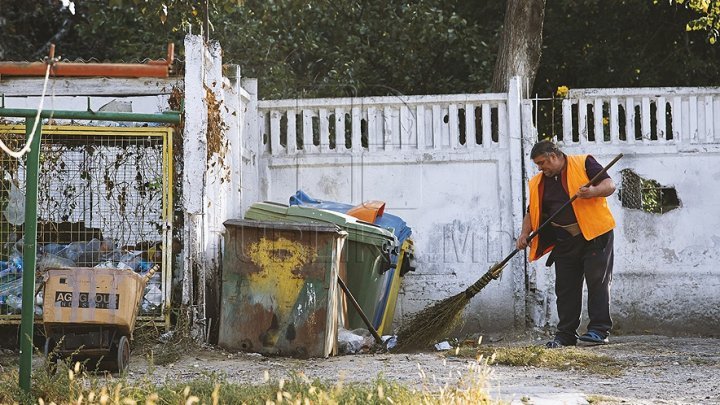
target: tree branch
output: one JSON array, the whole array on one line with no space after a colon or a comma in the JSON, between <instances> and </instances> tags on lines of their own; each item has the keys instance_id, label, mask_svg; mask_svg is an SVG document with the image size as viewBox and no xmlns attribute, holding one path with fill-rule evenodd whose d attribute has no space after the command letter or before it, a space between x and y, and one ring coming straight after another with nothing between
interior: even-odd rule
<instances>
[{"instance_id":1,"label":"tree branch","mask_svg":"<svg viewBox=\"0 0 720 405\"><path fill-rule=\"evenodd\" d=\"M40 58L46 55L49 50L50 45L58 42L66 35L67 35L71 28L74 24L74 21L70 18L66 18L64 21L62 26L58 32L54 35L40 48L32 54L31 59L35 59Z\"/></svg>"}]
</instances>

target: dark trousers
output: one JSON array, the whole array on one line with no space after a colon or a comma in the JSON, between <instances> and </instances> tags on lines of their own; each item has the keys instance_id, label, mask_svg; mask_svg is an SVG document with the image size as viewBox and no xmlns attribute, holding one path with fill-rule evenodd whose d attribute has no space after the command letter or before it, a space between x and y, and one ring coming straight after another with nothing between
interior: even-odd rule
<instances>
[{"instance_id":1,"label":"dark trousers","mask_svg":"<svg viewBox=\"0 0 720 405\"><path fill-rule=\"evenodd\" d=\"M555 289L557 300L557 310L559 317L556 338L566 344L574 344L577 339L577 332L581 319L583 280L587 282L588 296L588 314L590 321L588 325L588 330L594 330L605 336L609 334L612 324L609 308L613 263L613 231L611 231L587 242L581 235L558 242L553 250L552 254L555 264L556 280Z\"/></svg>"}]
</instances>

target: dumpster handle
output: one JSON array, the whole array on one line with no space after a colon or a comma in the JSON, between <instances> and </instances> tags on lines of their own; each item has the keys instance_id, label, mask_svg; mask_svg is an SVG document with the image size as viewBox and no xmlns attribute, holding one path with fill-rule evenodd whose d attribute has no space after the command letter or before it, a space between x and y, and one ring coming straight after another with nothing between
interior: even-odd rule
<instances>
[{"instance_id":1,"label":"dumpster handle","mask_svg":"<svg viewBox=\"0 0 720 405\"><path fill-rule=\"evenodd\" d=\"M358 312L358 313L368 328L368 329L374 338L377 344L382 344L382 340L377 331L370 322L358 303L351 293L346 285L339 275L337 278L338 283L341 288L345 293L351 303Z\"/></svg>"},{"instance_id":2,"label":"dumpster handle","mask_svg":"<svg viewBox=\"0 0 720 405\"><path fill-rule=\"evenodd\" d=\"M395 268L397 264L393 264L390 257L388 253L381 252L380 256L376 258L374 266L378 268L378 272L381 276L388 271ZM380 261L381 266L377 266L378 261Z\"/></svg>"}]
</instances>

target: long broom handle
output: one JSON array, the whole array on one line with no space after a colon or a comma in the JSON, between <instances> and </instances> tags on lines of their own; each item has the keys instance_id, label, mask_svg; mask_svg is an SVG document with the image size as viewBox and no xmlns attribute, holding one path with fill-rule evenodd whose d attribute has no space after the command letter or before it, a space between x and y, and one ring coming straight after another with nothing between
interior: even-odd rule
<instances>
[{"instance_id":1,"label":"long broom handle","mask_svg":"<svg viewBox=\"0 0 720 405\"><path fill-rule=\"evenodd\" d=\"M465 292L468 297L473 297L493 279L497 279L505 266L520 250L516 248L500 262L494 265L476 282L468 288ZM537 236L541 230L547 226L556 217L569 205L578 198L577 192L557 210L534 231L526 238L527 243ZM582 187L588 187L592 185L612 167L624 155L620 153L588 182Z\"/></svg>"}]
</instances>

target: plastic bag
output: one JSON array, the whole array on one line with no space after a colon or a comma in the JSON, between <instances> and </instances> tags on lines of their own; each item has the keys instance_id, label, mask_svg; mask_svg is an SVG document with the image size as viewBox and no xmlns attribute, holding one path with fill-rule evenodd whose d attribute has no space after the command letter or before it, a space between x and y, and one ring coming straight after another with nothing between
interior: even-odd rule
<instances>
[{"instance_id":1,"label":"plastic bag","mask_svg":"<svg viewBox=\"0 0 720 405\"><path fill-rule=\"evenodd\" d=\"M21 277L18 277L17 279L4 282L4 283L0 284L0 296L6 296L14 295L16 296L22 293L22 283L23 281Z\"/></svg>"},{"instance_id":2,"label":"plastic bag","mask_svg":"<svg viewBox=\"0 0 720 405\"><path fill-rule=\"evenodd\" d=\"M151 278L145 287L143 300L141 306L143 313L151 313L158 312L161 307L163 296L161 288L161 278L159 273L155 273Z\"/></svg>"},{"instance_id":3,"label":"plastic bag","mask_svg":"<svg viewBox=\"0 0 720 405\"><path fill-rule=\"evenodd\" d=\"M115 247L114 245L114 241L110 239L98 240L100 239L93 238L93 239L85 243L82 251L79 255L76 261L80 267L92 267L99 263L99 262L107 260L107 257L113 253Z\"/></svg>"},{"instance_id":4,"label":"plastic bag","mask_svg":"<svg viewBox=\"0 0 720 405\"><path fill-rule=\"evenodd\" d=\"M25 197L24 192L17 187L16 180L12 179L10 182L10 189L8 195L8 200L3 213L8 223L19 226L24 223L25 211Z\"/></svg>"},{"instance_id":5,"label":"plastic bag","mask_svg":"<svg viewBox=\"0 0 720 405\"><path fill-rule=\"evenodd\" d=\"M76 263L73 261L64 257L49 253L43 253L38 259L37 265L39 270L43 272L51 268L61 268L76 267Z\"/></svg>"},{"instance_id":6,"label":"plastic bag","mask_svg":"<svg viewBox=\"0 0 720 405\"><path fill-rule=\"evenodd\" d=\"M338 335L338 349L341 354L354 354L359 352L362 348L365 340L364 336L358 335L354 333L343 328L339 328Z\"/></svg>"}]
</instances>

